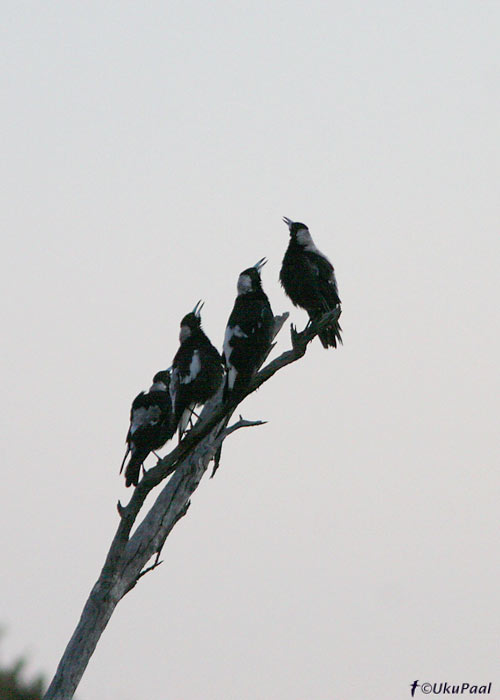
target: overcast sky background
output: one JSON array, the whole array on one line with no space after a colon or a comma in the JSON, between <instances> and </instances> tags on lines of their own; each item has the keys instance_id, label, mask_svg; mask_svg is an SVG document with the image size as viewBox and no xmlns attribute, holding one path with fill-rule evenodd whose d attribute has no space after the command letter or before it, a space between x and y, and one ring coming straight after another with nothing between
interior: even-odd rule
<instances>
[{"instance_id":1,"label":"overcast sky background","mask_svg":"<svg viewBox=\"0 0 500 700\"><path fill-rule=\"evenodd\" d=\"M119 474L131 400L176 353L179 320L202 297L205 332L220 348L239 272L267 255L262 278L276 314L289 309L293 322L304 326L306 313L292 308L276 281L289 234L280 217L303 220L336 267L343 306L344 348L327 352L315 341L304 360L283 371L243 405L243 416L270 422L229 438L217 479L203 481L188 512L167 541L163 564L120 603L90 663L77 695L83 700L151 698L185 700L398 700L407 696L412 680L499 683L498 509L499 207L499 3L491 1L241 2L3 2L1 24L2 245L3 355L0 622L7 627L2 656L30 655L29 671L52 675L103 562L118 521L116 502L130 497ZM283 330L278 351L288 346L288 330Z\"/></svg>"}]
</instances>

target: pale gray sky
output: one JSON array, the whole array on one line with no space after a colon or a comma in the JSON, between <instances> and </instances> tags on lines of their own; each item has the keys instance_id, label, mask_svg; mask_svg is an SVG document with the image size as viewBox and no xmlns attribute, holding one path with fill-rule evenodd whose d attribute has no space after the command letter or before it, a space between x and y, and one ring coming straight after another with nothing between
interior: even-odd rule
<instances>
[{"instance_id":1,"label":"pale gray sky","mask_svg":"<svg viewBox=\"0 0 500 700\"><path fill-rule=\"evenodd\" d=\"M283 295L276 280L288 237L281 215L303 220L336 267L343 305L344 348L327 352L316 342L303 361L277 376L242 407L246 418L269 420L268 425L230 437L217 479L202 482L189 513L167 541L164 564L120 603L78 689L82 700L153 698L183 700L401 700L413 680L494 682L499 693L498 447L499 73L500 5L490 1L262 2L2 2L1 91L4 342L2 457L0 622L7 624L6 655L30 651L30 668L52 674L98 574L117 523L116 500L129 497L119 473L131 399L174 357L180 317L204 297L203 327L220 348L239 272L265 255L264 284L276 312L288 311L299 326L307 320Z\"/></svg>"}]
</instances>

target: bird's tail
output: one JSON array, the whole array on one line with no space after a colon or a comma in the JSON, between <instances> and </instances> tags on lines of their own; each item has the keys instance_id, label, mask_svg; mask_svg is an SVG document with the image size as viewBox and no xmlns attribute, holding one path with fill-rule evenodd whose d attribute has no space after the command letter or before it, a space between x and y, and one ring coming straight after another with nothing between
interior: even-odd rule
<instances>
[{"instance_id":1,"label":"bird's tail","mask_svg":"<svg viewBox=\"0 0 500 700\"><path fill-rule=\"evenodd\" d=\"M338 344L343 344L341 333L342 329L338 323L334 324L336 325L329 326L318 333L319 337L322 344L324 348L332 347L336 348Z\"/></svg>"},{"instance_id":2,"label":"bird's tail","mask_svg":"<svg viewBox=\"0 0 500 700\"><path fill-rule=\"evenodd\" d=\"M323 346L325 348L333 347L336 348L338 344L343 344L342 336L341 335L342 329L339 323L337 318L337 320L333 321L319 331L318 335Z\"/></svg>"},{"instance_id":3,"label":"bird's tail","mask_svg":"<svg viewBox=\"0 0 500 700\"><path fill-rule=\"evenodd\" d=\"M140 469L149 452L145 450L139 450L134 452L133 452L126 467L125 472L126 487L132 485L137 486L139 479Z\"/></svg>"},{"instance_id":4,"label":"bird's tail","mask_svg":"<svg viewBox=\"0 0 500 700\"><path fill-rule=\"evenodd\" d=\"M124 465L128 456L130 452L130 446L127 446L127 449L121 464L120 471L119 473L121 474L123 470Z\"/></svg>"}]
</instances>

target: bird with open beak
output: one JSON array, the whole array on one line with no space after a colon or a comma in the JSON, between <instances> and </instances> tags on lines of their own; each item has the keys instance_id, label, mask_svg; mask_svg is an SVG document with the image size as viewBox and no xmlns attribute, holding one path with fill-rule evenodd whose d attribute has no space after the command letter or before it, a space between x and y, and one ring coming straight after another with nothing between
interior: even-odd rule
<instances>
[{"instance_id":1,"label":"bird with open beak","mask_svg":"<svg viewBox=\"0 0 500 700\"><path fill-rule=\"evenodd\" d=\"M289 227L290 238L288 247L284 256L280 273L280 282L293 304L306 310L312 324L324 314L340 305L340 301L334 269L328 258L316 247L308 228L305 224L283 217L283 221ZM342 343L341 330L337 320L323 328L318 334L324 348L337 347L337 342Z\"/></svg>"},{"instance_id":2,"label":"bird with open beak","mask_svg":"<svg viewBox=\"0 0 500 700\"><path fill-rule=\"evenodd\" d=\"M232 392L237 392L247 386L251 379L262 363L271 344L274 318L268 297L263 290L260 271L267 262L266 258L262 258L252 267L246 269L239 275L237 285L237 296L226 327L223 349L223 357L226 368L226 378L224 390L224 399Z\"/></svg>"},{"instance_id":3,"label":"bird with open beak","mask_svg":"<svg viewBox=\"0 0 500 700\"><path fill-rule=\"evenodd\" d=\"M174 358L172 365L172 375L170 385L170 394L172 402L172 420L173 430L178 427L180 439L184 433L196 406L203 404L214 395L221 383L223 374L223 369L221 356L201 328L201 311L203 304L200 300L192 311L183 317L181 321L179 334L180 346Z\"/></svg>"}]
</instances>

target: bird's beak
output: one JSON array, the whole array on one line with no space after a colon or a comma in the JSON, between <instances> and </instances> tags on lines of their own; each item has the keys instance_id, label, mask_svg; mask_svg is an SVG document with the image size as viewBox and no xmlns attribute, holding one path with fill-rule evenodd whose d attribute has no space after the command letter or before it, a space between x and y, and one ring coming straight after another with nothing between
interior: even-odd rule
<instances>
[{"instance_id":1,"label":"bird's beak","mask_svg":"<svg viewBox=\"0 0 500 700\"><path fill-rule=\"evenodd\" d=\"M282 219L285 224L290 228L291 226L294 222L290 219L287 217L283 217Z\"/></svg>"},{"instance_id":2,"label":"bird's beak","mask_svg":"<svg viewBox=\"0 0 500 700\"><path fill-rule=\"evenodd\" d=\"M204 302L201 300L199 300L195 306L192 313L195 315L195 316L200 317L200 312L204 305Z\"/></svg>"},{"instance_id":3,"label":"bird's beak","mask_svg":"<svg viewBox=\"0 0 500 700\"><path fill-rule=\"evenodd\" d=\"M264 257L258 261L254 266L255 270L256 269L259 273L261 269L268 261L266 257Z\"/></svg>"}]
</instances>

